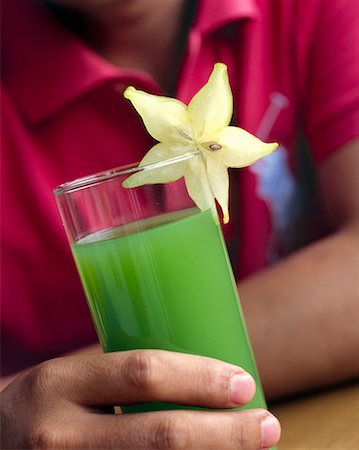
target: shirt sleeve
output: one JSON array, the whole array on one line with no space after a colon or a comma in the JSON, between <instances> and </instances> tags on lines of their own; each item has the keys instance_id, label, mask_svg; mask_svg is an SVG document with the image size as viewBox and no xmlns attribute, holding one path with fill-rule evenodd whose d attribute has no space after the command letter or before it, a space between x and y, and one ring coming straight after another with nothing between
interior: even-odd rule
<instances>
[{"instance_id":1,"label":"shirt sleeve","mask_svg":"<svg viewBox=\"0 0 359 450\"><path fill-rule=\"evenodd\" d=\"M307 49L307 69L306 84L303 89L304 125L312 150L314 159L318 164L335 151L351 140L359 136L359 2L355 0L314 0L316 17L312 22L313 26L310 40ZM305 1L301 2L302 6L308 7L311 2ZM307 9L306 15L310 15L311 11ZM297 31L304 33L303 29Z\"/></svg>"}]
</instances>

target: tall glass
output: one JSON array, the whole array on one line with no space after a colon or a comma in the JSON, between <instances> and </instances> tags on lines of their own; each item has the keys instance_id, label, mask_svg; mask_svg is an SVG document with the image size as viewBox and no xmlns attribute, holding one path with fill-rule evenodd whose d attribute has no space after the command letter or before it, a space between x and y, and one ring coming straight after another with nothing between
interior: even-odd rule
<instances>
[{"instance_id":1,"label":"tall glass","mask_svg":"<svg viewBox=\"0 0 359 450\"><path fill-rule=\"evenodd\" d=\"M255 377L257 387L255 398L246 406L250 408L261 408L266 407L242 312L232 271L218 219L211 210L201 211L194 205L181 181L175 183L146 185L134 188L125 188L122 184L126 178L140 171L162 170L164 165L179 164L178 159L142 168L130 167L116 169L64 184L55 189L57 203L83 286L100 342L105 352L135 349L162 349L214 357L241 366ZM124 412L179 408L178 405L152 403L123 408ZM184 158L195 157L187 154Z\"/></svg>"}]
</instances>

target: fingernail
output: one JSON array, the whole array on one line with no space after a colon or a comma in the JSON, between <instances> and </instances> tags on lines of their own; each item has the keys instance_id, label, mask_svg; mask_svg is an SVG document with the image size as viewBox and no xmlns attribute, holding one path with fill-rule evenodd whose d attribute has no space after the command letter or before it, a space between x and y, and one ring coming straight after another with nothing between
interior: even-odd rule
<instances>
[{"instance_id":1,"label":"fingernail","mask_svg":"<svg viewBox=\"0 0 359 450\"><path fill-rule=\"evenodd\" d=\"M243 374L239 375L233 375L231 382L231 396L230 400L234 403L244 404L249 402L253 398L256 388L254 380L249 374Z\"/></svg>"},{"instance_id":2,"label":"fingernail","mask_svg":"<svg viewBox=\"0 0 359 450\"><path fill-rule=\"evenodd\" d=\"M279 440L281 432L279 421L273 416L269 415L262 421L260 426L261 432L261 437L262 441L261 446L263 448L269 448L275 445Z\"/></svg>"}]
</instances>

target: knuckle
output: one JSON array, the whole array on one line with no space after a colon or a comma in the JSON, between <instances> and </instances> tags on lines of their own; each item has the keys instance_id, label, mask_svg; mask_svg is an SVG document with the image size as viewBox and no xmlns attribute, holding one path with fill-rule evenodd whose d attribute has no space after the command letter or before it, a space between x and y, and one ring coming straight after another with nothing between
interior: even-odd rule
<instances>
[{"instance_id":1,"label":"knuckle","mask_svg":"<svg viewBox=\"0 0 359 450\"><path fill-rule=\"evenodd\" d=\"M205 381L207 384L207 388L212 396L217 395L220 400L223 401L223 399L229 401L230 397L230 383L231 373L226 370L219 370L215 372L208 371L206 374Z\"/></svg>"},{"instance_id":2,"label":"knuckle","mask_svg":"<svg viewBox=\"0 0 359 450\"><path fill-rule=\"evenodd\" d=\"M128 385L138 390L149 390L153 385L153 379L152 375L153 369L153 359L148 352L135 351L127 358L124 364L123 373L125 379Z\"/></svg>"},{"instance_id":3,"label":"knuckle","mask_svg":"<svg viewBox=\"0 0 359 450\"><path fill-rule=\"evenodd\" d=\"M231 373L228 371L221 368L215 368L214 371L212 367L210 368L205 368L200 371L195 378L196 384L196 393L205 399L206 403L208 401L219 406L226 402L230 402L230 381Z\"/></svg>"},{"instance_id":4,"label":"knuckle","mask_svg":"<svg viewBox=\"0 0 359 450\"><path fill-rule=\"evenodd\" d=\"M62 396L66 390L66 383L69 384L69 377L67 377L65 371L67 365L59 363L60 358L42 363L29 372L26 378L26 389L30 392L36 393L36 398L42 401L46 401L47 400L52 401L54 396Z\"/></svg>"},{"instance_id":5,"label":"knuckle","mask_svg":"<svg viewBox=\"0 0 359 450\"><path fill-rule=\"evenodd\" d=\"M232 439L232 442L236 443L236 448L240 448L242 450L255 450L261 447L261 442L259 424L258 420L244 421L239 422L235 419L232 424L231 430L229 434Z\"/></svg>"},{"instance_id":6,"label":"knuckle","mask_svg":"<svg viewBox=\"0 0 359 450\"><path fill-rule=\"evenodd\" d=\"M44 426L39 426L30 436L28 442L27 449L32 450L38 449L36 450L54 449L60 443L56 441L55 436L52 430Z\"/></svg>"},{"instance_id":7,"label":"knuckle","mask_svg":"<svg viewBox=\"0 0 359 450\"><path fill-rule=\"evenodd\" d=\"M248 445L249 444L246 435L244 428L241 424L236 431L236 433L233 429L232 433L235 434L237 439L236 439L238 446L238 448L245 449L249 448Z\"/></svg>"},{"instance_id":8,"label":"knuckle","mask_svg":"<svg viewBox=\"0 0 359 450\"><path fill-rule=\"evenodd\" d=\"M168 415L163 417L158 423L154 434L154 438L153 447L157 449L187 449L191 447L190 440L190 422L183 415L181 418Z\"/></svg>"},{"instance_id":9,"label":"knuckle","mask_svg":"<svg viewBox=\"0 0 359 450\"><path fill-rule=\"evenodd\" d=\"M46 394L53 385L54 381L56 378L54 375L55 370L53 362L45 362L34 368L28 375L26 380L32 392L35 392L39 394Z\"/></svg>"},{"instance_id":10,"label":"knuckle","mask_svg":"<svg viewBox=\"0 0 359 450\"><path fill-rule=\"evenodd\" d=\"M58 450L64 448L77 448L75 436L71 424L61 423L53 420L51 421L47 420L38 425L29 436L27 448L30 450Z\"/></svg>"}]
</instances>

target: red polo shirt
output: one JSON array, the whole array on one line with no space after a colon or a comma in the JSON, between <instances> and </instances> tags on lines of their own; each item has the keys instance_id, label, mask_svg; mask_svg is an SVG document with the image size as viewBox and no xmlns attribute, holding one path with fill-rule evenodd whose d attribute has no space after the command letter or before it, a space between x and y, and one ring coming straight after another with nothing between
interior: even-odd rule
<instances>
[{"instance_id":1,"label":"red polo shirt","mask_svg":"<svg viewBox=\"0 0 359 450\"><path fill-rule=\"evenodd\" d=\"M153 93L160 93L160 89L147 73L115 67L101 58L61 25L40 3L27 0L2 0L3 20L2 56L1 243L2 270L1 289L2 371L6 373L93 341L95 336L81 287L54 201L52 189L60 183L99 171L139 160L152 144L137 115L122 95L124 87L130 84ZM228 64L235 105L234 122L266 139L279 141L281 147L274 158L251 169L231 172L231 224L224 230L238 278L248 275L313 238L313 202L307 202L307 163L311 159L318 165L340 146L359 135L359 103L358 10L356 2L349 0L203 0L198 2L197 11L188 36L187 46L177 83L176 96L186 103L206 81L216 61ZM311 158L301 153L296 145L299 128L305 132L311 148ZM285 105L275 117L276 102L284 99L275 92L285 96Z\"/></svg>"}]
</instances>

